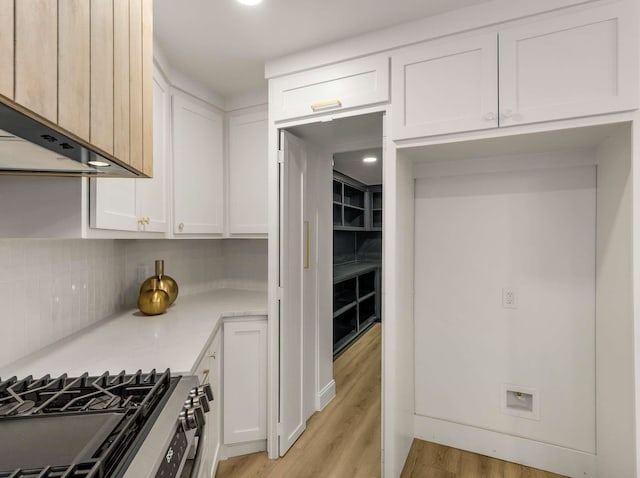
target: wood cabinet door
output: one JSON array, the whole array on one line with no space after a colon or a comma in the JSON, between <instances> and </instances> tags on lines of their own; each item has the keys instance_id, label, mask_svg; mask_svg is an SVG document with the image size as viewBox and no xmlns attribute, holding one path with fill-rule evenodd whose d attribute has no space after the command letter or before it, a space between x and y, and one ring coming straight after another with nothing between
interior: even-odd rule
<instances>
[{"instance_id":1,"label":"wood cabinet door","mask_svg":"<svg viewBox=\"0 0 640 478\"><path fill-rule=\"evenodd\" d=\"M393 139L403 139L456 132L486 129L498 126L497 36L494 32L481 36L412 46L392 56L392 85Z\"/></svg>"},{"instance_id":2,"label":"wood cabinet door","mask_svg":"<svg viewBox=\"0 0 640 478\"><path fill-rule=\"evenodd\" d=\"M91 0L91 88L90 103L91 107L90 136L90 142L107 153L113 155L114 151L114 29L113 0Z\"/></svg>"},{"instance_id":3,"label":"wood cabinet door","mask_svg":"<svg viewBox=\"0 0 640 478\"><path fill-rule=\"evenodd\" d=\"M173 233L178 234L222 234L224 226L223 202L224 194L223 147L223 125L222 114L212 107L185 95L174 95L172 105L173 162L174 222Z\"/></svg>"},{"instance_id":4,"label":"wood cabinet door","mask_svg":"<svg viewBox=\"0 0 640 478\"><path fill-rule=\"evenodd\" d=\"M267 211L267 194L268 132L267 111L232 117L229 120L228 146L229 162L228 206L229 214L229 233L234 234L267 234L268 230Z\"/></svg>"},{"instance_id":5,"label":"wood cabinet door","mask_svg":"<svg viewBox=\"0 0 640 478\"><path fill-rule=\"evenodd\" d=\"M59 43L58 52L58 123L61 127L83 139L88 140L90 135L90 4L85 0L65 0L58 3L59 21L58 39Z\"/></svg>"},{"instance_id":6,"label":"wood cabinet door","mask_svg":"<svg viewBox=\"0 0 640 478\"><path fill-rule=\"evenodd\" d=\"M14 93L14 5L14 0L0 0L0 57L1 61L0 72L0 94L10 99L13 99Z\"/></svg>"},{"instance_id":7,"label":"wood cabinet door","mask_svg":"<svg viewBox=\"0 0 640 478\"><path fill-rule=\"evenodd\" d=\"M58 120L57 96L58 82L58 4L49 0L21 0L15 2L15 101L40 116L54 123Z\"/></svg>"},{"instance_id":8,"label":"wood cabinet door","mask_svg":"<svg viewBox=\"0 0 640 478\"><path fill-rule=\"evenodd\" d=\"M575 14L562 15L503 31L499 33L500 75L500 121L503 126L606 113L637 108L637 41L631 12L627 12L623 5L607 5Z\"/></svg>"},{"instance_id":9,"label":"wood cabinet door","mask_svg":"<svg viewBox=\"0 0 640 478\"><path fill-rule=\"evenodd\" d=\"M226 445L265 439L267 435L267 388L267 320L252 320L234 319L225 322L223 326L223 348L224 358L223 362L224 398L224 441Z\"/></svg>"}]
</instances>

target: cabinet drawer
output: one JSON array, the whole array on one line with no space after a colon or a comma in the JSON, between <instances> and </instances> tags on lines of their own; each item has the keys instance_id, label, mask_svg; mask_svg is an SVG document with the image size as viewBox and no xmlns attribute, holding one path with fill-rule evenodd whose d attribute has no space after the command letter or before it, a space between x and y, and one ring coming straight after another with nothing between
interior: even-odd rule
<instances>
[{"instance_id":1,"label":"cabinet drawer","mask_svg":"<svg viewBox=\"0 0 640 478\"><path fill-rule=\"evenodd\" d=\"M389 61L387 55L376 55L368 57L319 68L275 79L270 82L271 96L270 106L275 121L313 115L328 111L332 111L388 101L389 97Z\"/></svg>"}]
</instances>

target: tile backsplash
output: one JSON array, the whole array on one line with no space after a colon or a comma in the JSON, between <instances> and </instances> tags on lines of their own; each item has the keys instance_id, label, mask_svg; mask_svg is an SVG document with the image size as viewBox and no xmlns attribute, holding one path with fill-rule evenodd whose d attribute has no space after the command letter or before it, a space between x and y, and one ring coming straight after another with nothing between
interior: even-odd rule
<instances>
[{"instance_id":1,"label":"tile backsplash","mask_svg":"<svg viewBox=\"0 0 640 478\"><path fill-rule=\"evenodd\" d=\"M267 240L100 240L0 239L0 325L2 329L3 345L0 349L0 366L72 334L125 308L135 307L139 284L137 277L138 264L146 264L152 275L156 259L165 259L165 272L178 281L181 297L221 287L236 287L266 290L267 268Z\"/></svg>"}]
</instances>

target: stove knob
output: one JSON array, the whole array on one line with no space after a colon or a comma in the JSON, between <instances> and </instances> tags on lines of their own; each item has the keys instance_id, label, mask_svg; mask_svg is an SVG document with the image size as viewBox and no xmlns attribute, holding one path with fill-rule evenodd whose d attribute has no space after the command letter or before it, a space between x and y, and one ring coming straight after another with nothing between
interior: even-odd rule
<instances>
[{"instance_id":1,"label":"stove knob","mask_svg":"<svg viewBox=\"0 0 640 478\"><path fill-rule=\"evenodd\" d=\"M193 388L190 393L190 396L193 397L200 395L204 395L208 401L213 401L214 397L212 391L211 386L208 382L206 384L196 387Z\"/></svg>"},{"instance_id":2,"label":"stove knob","mask_svg":"<svg viewBox=\"0 0 640 478\"><path fill-rule=\"evenodd\" d=\"M180 421L182 424L185 431L190 430L196 429L200 431L203 427L205 423L205 418L204 413L201 406L196 405L191 408L183 409L179 416Z\"/></svg>"},{"instance_id":3,"label":"stove knob","mask_svg":"<svg viewBox=\"0 0 640 478\"><path fill-rule=\"evenodd\" d=\"M199 395L196 397L192 398L192 400L198 400L200 405L205 413L209 412L210 410L209 401L205 395Z\"/></svg>"}]
</instances>

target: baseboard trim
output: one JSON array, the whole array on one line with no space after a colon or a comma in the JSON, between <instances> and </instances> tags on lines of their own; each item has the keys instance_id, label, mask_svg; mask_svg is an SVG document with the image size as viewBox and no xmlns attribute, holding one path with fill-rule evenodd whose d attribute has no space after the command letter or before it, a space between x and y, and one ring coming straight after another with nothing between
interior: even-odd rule
<instances>
[{"instance_id":1,"label":"baseboard trim","mask_svg":"<svg viewBox=\"0 0 640 478\"><path fill-rule=\"evenodd\" d=\"M336 387L335 380L331 380L316 396L316 410L319 411L323 410L336 396Z\"/></svg>"},{"instance_id":2,"label":"baseboard trim","mask_svg":"<svg viewBox=\"0 0 640 478\"><path fill-rule=\"evenodd\" d=\"M587 476L596 476L596 455L584 452L479 428L424 416L414 415L414 433L416 438L477 453L575 478L583 478Z\"/></svg>"},{"instance_id":3,"label":"baseboard trim","mask_svg":"<svg viewBox=\"0 0 640 478\"><path fill-rule=\"evenodd\" d=\"M241 443L232 445L222 445L219 455L221 460L243 455L265 451L267 450L267 440L258 440L245 443Z\"/></svg>"}]
</instances>

